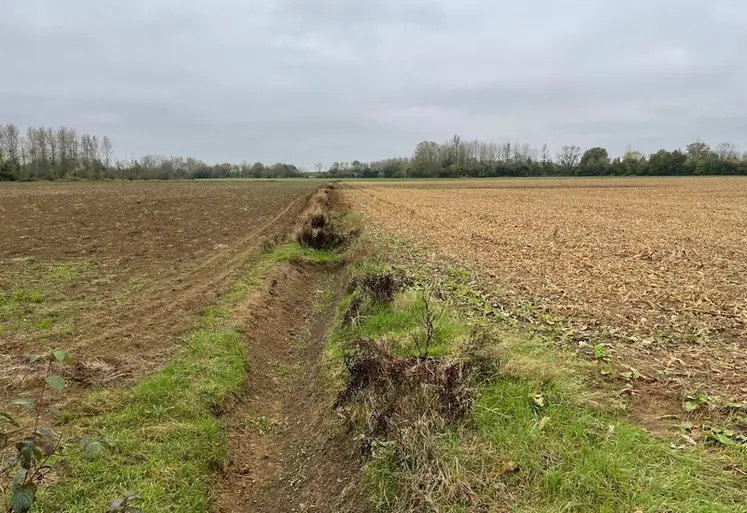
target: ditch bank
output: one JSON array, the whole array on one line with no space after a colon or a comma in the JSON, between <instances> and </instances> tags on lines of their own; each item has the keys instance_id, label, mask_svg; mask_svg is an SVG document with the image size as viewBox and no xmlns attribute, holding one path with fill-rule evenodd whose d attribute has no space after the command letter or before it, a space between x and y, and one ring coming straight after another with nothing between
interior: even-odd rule
<instances>
[{"instance_id":1,"label":"ditch bank","mask_svg":"<svg viewBox=\"0 0 747 513\"><path fill-rule=\"evenodd\" d=\"M245 328L244 336L249 356L248 378L242 394L221 412L221 421L226 426L230 457L213 490L214 504L211 510L216 513L303 511L365 512L369 509L358 484L360 460L354 446L331 417L331 398L325 369L324 354L326 337L335 320L335 315L344 285L344 256L341 250L357 232L345 217L345 209L336 189L326 186L319 189L308 202L292 236L294 242L274 250L275 258L281 261L263 287L250 295L237 311L235 321Z\"/></svg>"}]
</instances>

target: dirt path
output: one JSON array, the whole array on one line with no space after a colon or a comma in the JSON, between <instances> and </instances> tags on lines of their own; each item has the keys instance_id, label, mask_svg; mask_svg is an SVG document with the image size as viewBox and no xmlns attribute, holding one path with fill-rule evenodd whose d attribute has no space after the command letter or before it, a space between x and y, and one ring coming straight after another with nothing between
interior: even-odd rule
<instances>
[{"instance_id":1,"label":"dirt path","mask_svg":"<svg viewBox=\"0 0 747 513\"><path fill-rule=\"evenodd\" d=\"M313 267L288 264L280 269L267 286L250 297L239 315L247 329L246 336L251 361L246 393L241 402L232 406L222 418L229 430L230 462L215 488L215 513L320 511L331 512L367 512L358 490L358 458L343 433L338 433L329 421L331 399L326 389L322 360L325 336L334 318L334 291L339 289L339 276L334 271Z\"/></svg>"}]
</instances>

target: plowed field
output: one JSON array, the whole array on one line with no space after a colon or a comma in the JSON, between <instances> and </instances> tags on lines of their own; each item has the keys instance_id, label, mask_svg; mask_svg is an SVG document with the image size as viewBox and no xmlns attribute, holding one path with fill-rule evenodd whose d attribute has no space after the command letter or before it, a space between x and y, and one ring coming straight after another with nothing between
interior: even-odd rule
<instances>
[{"instance_id":1,"label":"plowed field","mask_svg":"<svg viewBox=\"0 0 747 513\"><path fill-rule=\"evenodd\" d=\"M567 318L579 339L592 345L616 340L610 349L613 358L670 387L675 395L690 389L702 389L735 399L747 399L747 241L747 180L736 178L664 178L654 179L542 179L433 182L359 183L347 184L347 196L371 226L407 240L453 262L470 265L510 309L535 309L548 319L554 316Z\"/></svg>"},{"instance_id":2,"label":"plowed field","mask_svg":"<svg viewBox=\"0 0 747 513\"><path fill-rule=\"evenodd\" d=\"M201 309L211 305L259 258L264 240L285 232L295 219L306 195L318 185L312 181L252 182L207 182L78 184L16 184L0 186L0 385L7 400L31 385L38 376L23 357L55 346L71 350L77 362L72 381L84 385L99 384L139 376L160 365L183 333L196 323Z\"/></svg>"}]
</instances>

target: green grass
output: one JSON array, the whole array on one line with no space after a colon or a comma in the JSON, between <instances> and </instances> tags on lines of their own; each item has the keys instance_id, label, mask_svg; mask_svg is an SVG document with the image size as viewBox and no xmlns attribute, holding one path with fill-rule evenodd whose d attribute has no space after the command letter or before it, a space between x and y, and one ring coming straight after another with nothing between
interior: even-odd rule
<instances>
[{"instance_id":1,"label":"green grass","mask_svg":"<svg viewBox=\"0 0 747 513\"><path fill-rule=\"evenodd\" d=\"M743 480L733 473L725 472L720 460L699 448L678 451L627 422L622 415L580 407L573 397L566 394L551 382L544 385L538 381L508 376L485 388L475 412L476 435L469 443L491 448L489 460L498 458L516 463L519 470L497 478L506 494L514 494L515 511L571 512L580 511L611 512L633 512L639 507L646 512L744 512L747 505ZM466 464L476 468L485 461L469 450ZM542 388L546 404L539 409L531 398Z\"/></svg>"},{"instance_id":2,"label":"green grass","mask_svg":"<svg viewBox=\"0 0 747 513\"><path fill-rule=\"evenodd\" d=\"M393 343L392 350L394 354L401 356L417 356L420 352L416 343L424 338L422 319L424 308L424 302L418 293L414 291L396 294L393 302L389 304L370 304L354 325L342 328L333 336L336 341L363 339L376 339L385 338ZM460 339L469 334L468 327L457 320L449 309L439 302L435 302L434 307L438 320L435 333L428 354L433 357L448 354L452 349L452 342Z\"/></svg>"},{"instance_id":3,"label":"green grass","mask_svg":"<svg viewBox=\"0 0 747 513\"><path fill-rule=\"evenodd\" d=\"M321 265L326 265L339 263L344 260L344 255L341 251L327 250L319 250L304 247L296 243L291 243L279 247L274 250L271 257L274 262L309 262Z\"/></svg>"},{"instance_id":4,"label":"green grass","mask_svg":"<svg viewBox=\"0 0 747 513\"><path fill-rule=\"evenodd\" d=\"M364 467L363 484L373 504L381 511L425 511L457 512L505 510L519 512L603 512L607 513L660 512L747 512L747 479L732 467L747 470L747 449L698 446L674 449L671 444L682 440L655 437L628 421L623 399L592 387L587 375L595 364L560 349L553 339L535 332L508 327L498 316L491 324L502 371L479 386L479 397L469 418L438 433L423 434L400 447L397 440L374 440L372 456ZM413 290L398 294L390 305L365 303L356 326L337 325L329 338L328 355L336 378L343 376L342 357L346 344L361 338L393 341L403 355L413 351L409 339L420 330L419 297ZM441 288L448 291L438 331L438 354L449 354L471 330L469 313L485 324L487 306L481 304L479 292L465 293L467 277L456 286ZM350 296L340 304L342 310L350 303ZM429 454L427 464L423 463L423 454ZM420 269L419 281L427 280ZM454 280L453 275L439 278Z\"/></svg>"},{"instance_id":5,"label":"green grass","mask_svg":"<svg viewBox=\"0 0 747 513\"><path fill-rule=\"evenodd\" d=\"M90 396L89 404L111 410L80 421L80 427L87 432L102 433L113 443L95 462L85 462L75 456L71 462L72 472L60 485L43 490L37 510L43 512L88 512L105 511L110 501L128 491L137 491L143 498L142 509L150 513L169 512L208 512L210 504L210 478L226 462L227 444L224 431L214 414L214 408L233 394L240 394L245 378L247 357L241 333L231 330L213 331L201 330L189 336L181 353L163 369L131 390L120 392L101 392Z\"/></svg>"},{"instance_id":6,"label":"green grass","mask_svg":"<svg viewBox=\"0 0 747 513\"><path fill-rule=\"evenodd\" d=\"M14 287L4 291L0 291L0 328L7 332L25 332L49 328L51 324L50 315L54 315L55 311L52 306L45 304L46 298L44 294L35 288L23 287Z\"/></svg>"},{"instance_id":7,"label":"green grass","mask_svg":"<svg viewBox=\"0 0 747 513\"><path fill-rule=\"evenodd\" d=\"M85 272L89 266L87 262L82 261L80 262L69 262L57 264L49 269L47 273L51 277L58 280L66 281L70 281L75 279Z\"/></svg>"}]
</instances>

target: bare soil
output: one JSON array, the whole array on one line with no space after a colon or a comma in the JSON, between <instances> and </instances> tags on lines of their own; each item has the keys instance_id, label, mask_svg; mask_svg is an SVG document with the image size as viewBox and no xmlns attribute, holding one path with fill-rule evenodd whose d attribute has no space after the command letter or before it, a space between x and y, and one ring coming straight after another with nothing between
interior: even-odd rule
<instances>
[{"instance_id":1,"label":"bare soil","mask_svg":"<svg viewBox=\"0 0 747 513\"><path fill-rule=\"evenodd\" d=\"M369 509L358 487L360 455L345 433L329 417L333 400L325 378L323 357L326 334L333 321L336 300L328 304L325 299L331 292L341 290L340 277L332 270L325 271L314 266L286 264L269 281L266 289L253 294L239 311L236 321L247 326L246 338L251 362L244 398L229 407L221 419L228 427L231 459L215 487L215 513L254 513L319 511L336 512L365 512Z\"/></svg>"},{"instance_id":2,"label":"bare soil","mask_svg":"<svg viewBox=\"0 0 747 513\"><path fill-rule=\"evenodd\" d=\"M0 241L0 291L35 290L44 296L40 304L23 304L19 314L0 319L0 384L5 402L37 384L40 374L25 362L26 355L41 352L50 347L68 348L79 363L73 382L78 384L66 393L67 399L91 384L109 384L136 379L159 367L172 351L181 335L197 324L201 309L212 305L260 258L263 244L290 231L308 195L319 183L300 181L277 182L209 182L78 184L16 184L0 188Z\"/></svg>"}]
</instances>

